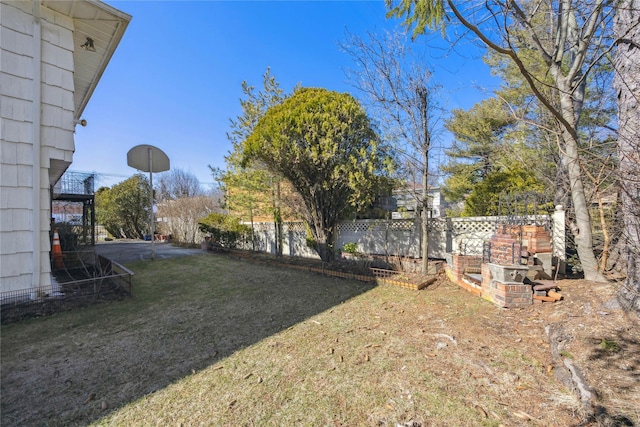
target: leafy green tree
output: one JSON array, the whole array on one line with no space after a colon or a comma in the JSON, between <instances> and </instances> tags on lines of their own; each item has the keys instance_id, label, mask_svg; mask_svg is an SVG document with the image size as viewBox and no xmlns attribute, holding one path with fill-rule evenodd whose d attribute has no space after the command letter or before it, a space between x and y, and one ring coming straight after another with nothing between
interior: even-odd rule
<instances>
[{"instance_id":1,"label":"leafy green tree","mask_svg":"<svg viewBox=\"0 0 640 427\"><path fill-rule=\"evenodd\" d=\"M305 208L304 217L310 229L318 253L323 260L328 261L334 258L333 243L338 221L359 206L364 206L372 203L389 169L390 161L364 109L351 95L314 88L304 88L298 90L282 103L270 108L246 141L244 154L246 159L259 160L272 171L285 177L301 197Z\"/></svg>"},{"instance_id":2,"label":"leafy green tree","mask_svg":"<svg viewBox=\"0 0 640 427\"><path fill-rule=\"evenodd\" d=\"M142 238L150 229L149 225L151 187L147 178L141 174L137 174L111 188L102 187L96 192L96 220L107 229L112 236L127 238Z\"/></svg>"},{"instance_id":3,"label":"leafy green tree","mask_svg":"<svg viewBox=\"0 0 640 427\"><path fill-rule=\"evenodd\" d=\"M466 198L464 208L462 212L462 216L474 216L497 215L513 214L513 212L499 212L500 196L506 194L543 193L543 185L522 165L515 163L507 167L491 171L484 179L476 184Z\"/></svg>"}]
</instances>

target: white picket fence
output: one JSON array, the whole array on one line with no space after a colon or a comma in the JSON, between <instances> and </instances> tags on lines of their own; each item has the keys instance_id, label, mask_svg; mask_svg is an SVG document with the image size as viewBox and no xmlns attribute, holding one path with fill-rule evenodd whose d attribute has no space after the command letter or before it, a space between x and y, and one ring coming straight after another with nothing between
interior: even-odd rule
<instances>
[{"instance_id":1,"label":"white picket fence","mask_svg":"<svg viewBox=\"0 0 640 427\"><path fill-rule=\"evenodd\" d=\"M484 217L434 218L429 220L429 258L447 258L447 254L482 255L483 244L491 238L500 224L513 223L545 226L552 235L554 253L563 257L565 240L564 229L564 211L560 208L552 215L534 215L518 217ZM378 220L363 220L343 221L338 226L337 238L334 247L339 249L348 243L356 243L360 253L420 258L421 254L421 229L420 218L412 219ZM288 222L283 224L283 255L318 258L317 253L306 245L307 232L303 223ZM254 223L254 240L255 250L275 254L276 250L274 223ZM248 243L244 248L253 249L252 243Z\"/></svg>"}]
</instances>

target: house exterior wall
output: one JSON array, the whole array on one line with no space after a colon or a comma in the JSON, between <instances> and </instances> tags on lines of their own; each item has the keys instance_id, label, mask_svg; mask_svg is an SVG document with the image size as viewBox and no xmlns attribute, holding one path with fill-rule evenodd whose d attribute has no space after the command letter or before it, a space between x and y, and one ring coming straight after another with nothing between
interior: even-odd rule
<instances>
[{"instance_id":1,"label":"house exterior wall","mask_svg":"<svg viewBox=\"0 0 640 427\"><path fill-rule=\"evenodd\" d=\"M422 192L421 188L413 189L406 189L394 190L393 197L395 198L398 211L393 213L393 219L401 219L414 218L418 209L418 204L422 197ZM431 212L430 218L441 218L446 216L446 212L447 204L439 188L430 188L428 192L428 201Z\"/></svg>"},{"instance_id":2,"label":"house exterior wall","mask_svg":"<svg viewBox=\"0 0 640 427\"><path fill-rule=\"evenodd\" d=\"M71 162L74 149L73 130L74 101L73 63L73 19L30 1L2 1L0 5L0 97L1 140L0 163L0 293L50 285L49 237L50 225L50 184L59 176L50 176L51 167L64 170ZM34 7L39 8L40 18L34 15Z\"/></svg>"}]
</instances>

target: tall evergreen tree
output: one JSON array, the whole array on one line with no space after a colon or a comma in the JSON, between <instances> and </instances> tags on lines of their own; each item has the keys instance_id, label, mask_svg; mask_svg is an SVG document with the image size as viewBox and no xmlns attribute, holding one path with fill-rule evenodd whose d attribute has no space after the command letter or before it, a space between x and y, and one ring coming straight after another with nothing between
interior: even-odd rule
<instances>
[{"instance_id":1,"label":"tall evergreen tree","mask_svg":"<svg viewBox=\"0 0 640 427\"><path fill-rule=\"evenodd\" d=\"M501 139L508 127L512 125L515 121L514 117L507 111L503 102L496 98L488 98L468 110L457 109L452 111L451 117L445 122L445 127L454 135L454 140L451 146L446 152L450 160L442 169L447 175L443 191L448 201L452 203L459 203L464 201L468 195L472 193L476 185L484 181L494 172L500 171L499 159L504 156L504 144ZM472 215L485 215L490 213L484 209L479 210L475 209L465 209L465 213Z\"/></svg>"}]
</instances>

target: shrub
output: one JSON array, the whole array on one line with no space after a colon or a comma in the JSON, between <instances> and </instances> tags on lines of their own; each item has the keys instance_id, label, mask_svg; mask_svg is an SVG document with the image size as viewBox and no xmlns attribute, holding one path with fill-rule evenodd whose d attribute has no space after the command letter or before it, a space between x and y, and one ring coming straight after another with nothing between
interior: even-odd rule
<instances>
[{"instance_id":1,"label":"shrub","mask_svg":"<svg viewBox=\"0 0 640 427\"><path fill-rule=\"evenodd\" d=\"M251 230L247 225L240 223L239 219L226 214L216 213L211 213L198 222L200 230L211 235L212 241L224 247L233 249L237 247L244 238Z\"/></svg>"},{"instance_id":2,"label":"shrub","mask_svg":"<svg viewBox=\"0 0 640 427\"><path fill-rule=\"evenodd\" d=\"M349 242L351 243L345 243L343 246L342 251L346 253L355 254L358 252L358 244L354 242Z\"/></svg>"}]
</instances>

